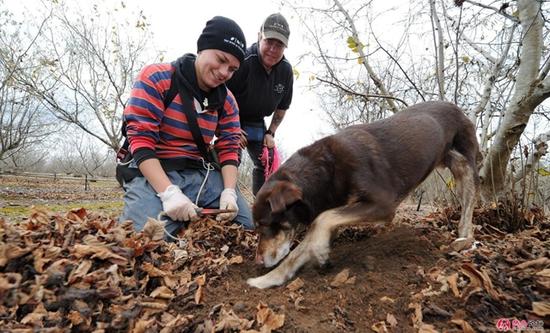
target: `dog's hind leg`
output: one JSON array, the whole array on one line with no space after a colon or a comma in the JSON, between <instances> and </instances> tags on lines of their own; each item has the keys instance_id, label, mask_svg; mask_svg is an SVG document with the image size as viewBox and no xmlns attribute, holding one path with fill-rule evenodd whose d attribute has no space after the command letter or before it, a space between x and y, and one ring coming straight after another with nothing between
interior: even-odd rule
<instances>
[{"instance_id":1,"label":"dog's hind leg","mask_svg":"<svg viewBox=\"0 0 550 333\"><path fill-rule=\"evenodd\" d=\"M255 278L248 279L247 283L252 286L262 289L280 285L291 279L300 268L312 259L317 259L320 264L324 264L328 260L330 249L330 242L333 232L339 227L364 222L374 222L381 221L388 222L392 220L395 212L395 207L385 207L381 204L367 203L356 203L340 207L326 211L321 214L315 219L302 242L284 259L280 265L265 275Z\"/></svg>"},{"instance_id":2,"label":"dog's hind leg","mask_svg":"<svg viewBox=\"0 0 550 333\"><path fill-rule=\"evenodd\" d=\"M452 173L457 185L457 190L461 206L461 216L458 228L458 238L474 238L474 233L472 221L474 207L477 196L477 184L476 180L477 174L474 161L470 161L462 154L455 150L450 150L445 163Z\"/></svg>"}]
</instances>

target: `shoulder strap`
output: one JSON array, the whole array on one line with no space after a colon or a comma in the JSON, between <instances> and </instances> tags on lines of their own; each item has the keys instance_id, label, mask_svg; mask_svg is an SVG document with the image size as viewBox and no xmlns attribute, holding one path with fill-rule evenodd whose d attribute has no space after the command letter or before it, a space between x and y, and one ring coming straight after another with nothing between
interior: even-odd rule
<instances>
[{"instance_id":1,"label":"shoulder strap","mask_svg":"<svg viewBox=\"0 0 550 333\"><path fill-rule=\"evenodd\" d=\"M190 92L186 89L185 89L183 84L180 84L176 74L172 75L172 81L174 81L178 89L182 103L182 108L187 118L188 122L189 128L192 134L194 140L205 161L209 162L213 162L211 158L203 138L197 121L197 117L196 112L194 109L193 102L194 98Z\"/></svg>"},{"instance_id":2,"label":"shoulder strap","mask_svg":"<svg viewBox=\"0 0 550 333\"><path fill-rule=\"evenodd\" d=\"M164 110L166 110L173 100L178 93L178 86L175 81L175 72L173 73L171 77L171 81L169 89L165 94L163 100Z\"/></svg>"}]
</instances>

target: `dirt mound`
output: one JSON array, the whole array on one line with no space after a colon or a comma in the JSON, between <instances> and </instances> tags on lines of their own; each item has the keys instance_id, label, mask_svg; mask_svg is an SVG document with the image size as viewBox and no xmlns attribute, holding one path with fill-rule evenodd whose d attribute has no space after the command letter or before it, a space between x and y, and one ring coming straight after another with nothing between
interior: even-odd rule
<instances>
[{"instance_id":1,"label":"dirt mound","mask_svg":"<svg viewBox=\"0 0 550 333\"><path fill-rule=\"evenodd\" d=\"M484 222L484 216L492 216L485 210L475 211L478 220L477 247L461 253L452 252L448 246L454 238L456 226L455 211L448 210L420 218L417 213L402 211L396 223L385 227L352 228L341 231L334 241L329 266L320 268L313 264L303 268L294 280L284 286L260 291L246 285L245 279L268 272L252 263L256 237L238 227L205 220L190 225L182 237L181 245L160 240L163 230L153 220L144 233L133 233L131 225L119 225L110 218L80 210L61 215L37 210L27 220L17 225L0 220L0 328L12 331L74 331L195 332L229 331L268 332L272 330L288 332L382 332L491 331L518 328L542 329L550 324L550 270L549 245L550 223L537 214L520 232L508 233Z\"/></svg>"}]
</instances>

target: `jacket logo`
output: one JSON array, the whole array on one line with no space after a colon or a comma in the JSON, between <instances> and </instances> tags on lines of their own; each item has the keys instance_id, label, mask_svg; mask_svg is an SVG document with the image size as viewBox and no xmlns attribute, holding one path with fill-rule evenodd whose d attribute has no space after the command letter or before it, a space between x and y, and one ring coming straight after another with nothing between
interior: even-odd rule
<instances>
[{"instance_id":1,"label":"jacket logo","mask_svg":"<svg viewBox=\"0 0 550 333\"><path fill-rule=\"evenodd\" d=\"M284 89L284 85L280 83L274 86L274 91L279 94L283 93Z\"/></svg>"}]
</instances>

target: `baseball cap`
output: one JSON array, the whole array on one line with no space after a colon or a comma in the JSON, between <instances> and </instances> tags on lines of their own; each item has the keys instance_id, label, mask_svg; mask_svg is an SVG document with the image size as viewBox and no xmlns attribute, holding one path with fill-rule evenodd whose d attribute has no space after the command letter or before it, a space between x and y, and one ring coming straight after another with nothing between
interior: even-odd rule
<instances>
[{"instance_id":1,"label":"baseball cap","mask_svg":"<svg viewBox=\"0 0 550 333\"><path fill-rule=\"evenodd\" d=\"M268 16L262 25L260 31L264 38L272 38L281 41L284 45L288 47L288 41L290 33L288 22L286 20L280 13L276 13Z\"/></svg>"}]
</instances>

